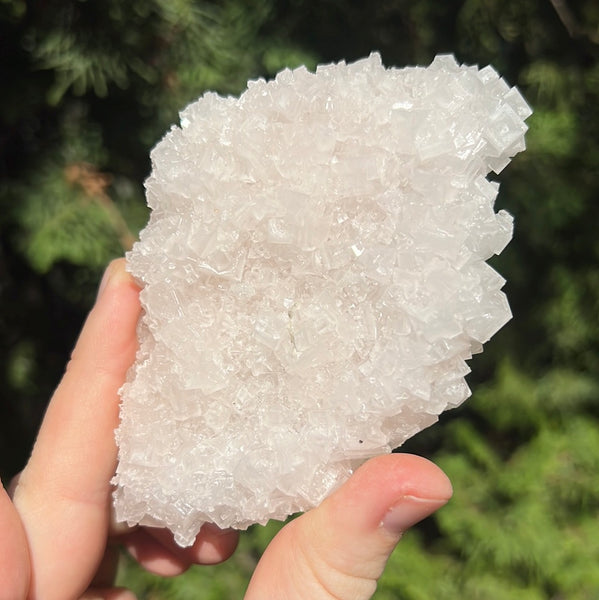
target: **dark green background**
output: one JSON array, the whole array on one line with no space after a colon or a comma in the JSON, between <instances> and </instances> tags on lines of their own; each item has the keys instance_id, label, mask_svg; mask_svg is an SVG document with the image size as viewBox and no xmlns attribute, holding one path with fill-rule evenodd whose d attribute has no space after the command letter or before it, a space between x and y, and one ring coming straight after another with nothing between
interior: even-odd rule
<instances>
[{"instance_id":1,"label":"dark green background","mask_svg":"<svg viewBox=\"0 0 599 600\"><path fill-rule=\"evenodd\" d=\"M363 2L344 0L269 0L206 2L186 0L0 1L0 353L3 385L0 406L0 472L5 480L23 466L47 400L58 381L107 260L122 254L128 233L135 235L147 218L142 184L149 171L148 151L177 118L177 111L207 89L239 94L248 78L274 75L281 67L358 58L378 49L387 65L428 64L437 53L453 52L462 63L491 65L521 90L536 112L529 120L528 148L497 178L502 186L497 206L515 215L515 239L494 265L505 277L514 318L472 363L473 398L404 448L431 457L447 471L455 486L455 498L440 514L409 534L391 560L375 598L440 599L593 600L599 598L599 317L599 3L593 0L430 0ZM245 538L235 560L221 568L195 569L179 580L161 580L142 574L125 562L120 578L143 598L240 598L253 564L275 528L254 528Z\"/></svg>"}]
</instances>

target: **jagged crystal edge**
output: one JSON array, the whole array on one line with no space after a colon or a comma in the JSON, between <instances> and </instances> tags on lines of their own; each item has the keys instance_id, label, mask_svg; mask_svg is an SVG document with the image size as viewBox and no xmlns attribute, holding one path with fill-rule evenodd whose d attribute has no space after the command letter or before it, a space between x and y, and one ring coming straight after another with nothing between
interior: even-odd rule
<instances>
[{"instance_id":1,"label":"jagged crystal edge","mask_svg":"<svg viewBox=\"0 0 599 600\"><path fill-rule=\"evenodd\" d=\"M181 112L180 121L151 152L153 171L146 183L150 220L128 257L128 268L142 286L138 357L122 389L121 422L116 433L119 455L114 497L117 520L171 528L179 545L190 545L204 522L240 529L314 507L368 458L389 451L468 398L466 362L511 316L500 276L484 261L502 251L512 236L512 217L504 211L493 211L498 185L485 179L489 172L500 172L514 155L524 149L525 119L532 113L523 98L490 67L459 66L452 56L438 56L429 67L384 68L378 53L360 61L283 71L272 81L252 80L240 98L224 98L209 92Z\"/></svg>"}]
</instances>

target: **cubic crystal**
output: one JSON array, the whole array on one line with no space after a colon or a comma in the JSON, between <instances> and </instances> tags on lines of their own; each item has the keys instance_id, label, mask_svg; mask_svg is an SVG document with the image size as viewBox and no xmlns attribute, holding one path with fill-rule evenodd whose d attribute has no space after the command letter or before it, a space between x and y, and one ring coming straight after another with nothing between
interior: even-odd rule
<instances>
[{"instance_id":1,"label":"cubic crystal","mask_svg":"<svg viewBox=\"0 0 599 600\"><path fill-rule=\"evenodd\" d=\"M523 146L529 107L515 88L510 88L493 69L458 65L452 56L440 56L427 68L385 69L377 53L357 62L281 71L273 81L254 80L237 100L208 93L181 112L181 120L152 151L153 172L146 183L150 220L128 257L128 268L142 287L138 356L122 389L121 423L115 435L120 449L114 497L118 520L171 528L179 545L190 545L204 522L240 529L314 507L370 456L388 452L434 421L443 410L460 405L470 393L464 379L468 360L511 316L500 278L484 261L504 248L512 234L512 216L493 209L498 187L485 178L492 169L498 173Z\"/></svg>"}]
</instances>

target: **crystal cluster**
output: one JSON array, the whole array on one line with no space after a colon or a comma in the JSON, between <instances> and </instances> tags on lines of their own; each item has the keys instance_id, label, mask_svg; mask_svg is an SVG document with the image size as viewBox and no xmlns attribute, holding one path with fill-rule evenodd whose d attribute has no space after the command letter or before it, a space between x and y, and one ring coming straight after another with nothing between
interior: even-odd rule
<instances>
[{"instance_id":1,"label":"crystal cluster","mask_svg":"<svg viewBox=\"0 0 599 600\"><path fill-rule=\"evenodd\" d=\"M377 53L357 62L281 71L273 81L252 80L240 98L224 98L209 92L182 112L180 127L174 126L152 152L153 171L146 184L151 218L128 257L128 268L143 287L138 357L122 390L121 424L116 434L121 456L114 481L117 519L128 522L170 527L180 545L189 545L205 521L237 529L314 507L367 458L393 449L468 397L466 361L511 317L501 277L484 261L504 248L512 234L512 217L493 208L498 186L485 178L490 171L498 173L523 146L529 108L517 90L508 86L493 69L458 65L451 56L438 56L428 68L385 69Z\"/></svg>"}]
</instances>

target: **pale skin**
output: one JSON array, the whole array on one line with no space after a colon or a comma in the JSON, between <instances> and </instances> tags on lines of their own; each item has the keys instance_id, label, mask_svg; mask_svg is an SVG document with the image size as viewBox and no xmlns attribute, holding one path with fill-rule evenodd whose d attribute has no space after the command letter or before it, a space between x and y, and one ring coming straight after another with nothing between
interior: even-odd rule
<instances>
[{"instance_id":1,"label":"pale skin","mask_svg":"<svg viewBox=\"0 0 599 600\"><path fill-rule=\"evenodd\" d=\"M239 533L205 525L191 548L183 549L175 544L169 531L149 528L127 528L112 521L110 508L111 482L118 458L113 433L118 421L118 391L136 354L135 326L140 312L137 287L125 271L123 258L108 265L95 306L88 317L61 382L51 400L28 463L7 492L0 489L0 600L130 600L135 597L129 590L113 587L118 544L123 545L144 568L161 576L177 576L193 564L213 564L226 560L235 550ZM367 600L371 597L388 558L405 530L445 504L451 496L451 484L441 470L425 459L410 455L397 454L374 458L357 470L350 480L316 508L286 525L267 548L250 581L244 600Z\"/></svg>"}]
</instances>

